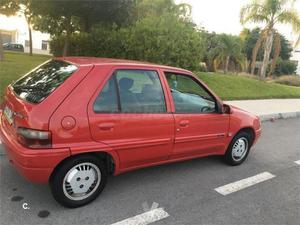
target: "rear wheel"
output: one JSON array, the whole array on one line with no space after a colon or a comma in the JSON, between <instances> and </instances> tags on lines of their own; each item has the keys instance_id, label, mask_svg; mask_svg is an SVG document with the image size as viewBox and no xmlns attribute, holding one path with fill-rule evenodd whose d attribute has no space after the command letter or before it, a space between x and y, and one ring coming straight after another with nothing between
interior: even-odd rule
<instances>
[{"instance_id":1,"label":"rear wheel","mask_svg":"<svg viewBox=\"0 0 300 225\"><path fill-rule=\"evenodd\" d=\"M102 191L106 185L107 177L107 171L105 165L103 161L93 156L87 155L76 157L67 161L55 171L55 173L50 181L50 185L53 196L57 202L64 206L72 208L79 207L89 203L95 199Z\"/></svg>"},{"instance_id":2,"label":"rear wheel","mask_svg":"<svg viewBox=\"0 0 300 225\"><path fill-rule=\"evenodd\" d=\"M243 131L241 132L240 132L234 137L229 146L224 157L226 163L227 163L234 166L237 165L239 165L245 161L249 153L250 148L252 143L252 139L250 134L247 132Z\"/></svg>"}]
</instances>

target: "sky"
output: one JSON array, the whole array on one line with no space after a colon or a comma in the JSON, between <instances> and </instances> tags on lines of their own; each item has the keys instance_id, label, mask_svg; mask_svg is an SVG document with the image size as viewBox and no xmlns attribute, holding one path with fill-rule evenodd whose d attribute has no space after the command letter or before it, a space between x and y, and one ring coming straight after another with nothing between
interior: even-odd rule
<instances>
[{"instance_id":1,"label":"sky","mask_svg":"<svg viewBox=\"0 0 300 225\"><path fill-rule=\"evenodd\" d=\"M194 22L199 26L203 26L206 30L210 31L214 31L217 33L226 33L231 34L238 35L243 28L239 21L240 9L245 5L251 3L251 0L177 0L174 2L179 3L181 2L190 4L192 7L192 17ZM296 35L292 31L291 27L286 25L281 26L275 27L292 42ZM300 12L300 0L296 0L294 7ZM244 27L253 28L258 25L248 24Z\"/></svg>"}]
</instances>

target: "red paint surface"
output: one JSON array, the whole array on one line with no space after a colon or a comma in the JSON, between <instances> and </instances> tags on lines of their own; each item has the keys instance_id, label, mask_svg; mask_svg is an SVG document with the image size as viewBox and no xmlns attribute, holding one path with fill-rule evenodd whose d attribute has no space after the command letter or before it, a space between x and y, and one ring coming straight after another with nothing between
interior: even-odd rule
<instances>
[{"instance_id":1,"label":"red paint surface","mask_svg":"<svg viewBox=\"0 0 300 225\"><path fill-rule=\"evenodd\" d=\"M5 99L3 106L8 105L13 111L22 115L14 118L14 124L10 125L4 116L0 113L0 137L8 154L10 160L21 174L33 182L46 183L57 165L69 156L92 152L105 152L113 158L115 166L115 174L139 168L203 156L224 154L231 140L238 131L244 128L249 128L253 130L256 142L261 132L260 123L258 117L232 106L230 114L218 113L196 114L175 114L174 105L168 85L163 72L165 71L194 76L191 72L182 69L132 61L92 58L74 58L59 58L78 65L79 69L47 98L40 103L36 105L25 102L15 96L11 88L7 88ZM149 69L158 71L164 91L167 109L167 113L159 114L98 114L94 113L92 107L95 99L108 79L116 69ZM16 127L25 127L34 129L52 131L52 149L28 149L19 144L16 139ZM208 87L195 77L195 79L209 90L221 106L222 102Z\"/></svg>"}]
</instances>

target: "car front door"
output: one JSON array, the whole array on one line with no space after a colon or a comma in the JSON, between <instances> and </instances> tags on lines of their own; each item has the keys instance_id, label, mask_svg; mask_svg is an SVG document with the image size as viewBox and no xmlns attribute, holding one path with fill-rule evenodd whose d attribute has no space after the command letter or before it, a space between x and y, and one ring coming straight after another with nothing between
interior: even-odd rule
<instances>
[{"instance_id":1,"label":"car front door","mask_svg":"<svg viewBox=\"0 0 300 225\"><path fill-rule=\"evenodd\" d=\"M172 159L177 158L199 156L203 156L213 154L217 154L223 152L226 147L226 141L229 124L229 115L220 113L218 111L218 107L216 98L197 80L193 77L187 74L180 74L172 72L165 72L165 76L168 83L174 106L175 130L175 136L174 147L172 155Z\"/></svg>"},{"instance_id":2,"label":"car front door","mask_svg":"<svg viewBox=\"0 0 300 225\"><path fill-rule=\"evenodd\" d=\"M164 91L161 84L161 75L155 70L133 69L125 69L117 68L106 82L104 86L99 88L99 91L92 100L89 107L89 118L92 136L94 140L105 143L117 151L120 161L120 169L125 170L136 167L144 166L169 159L172 150L174 138L174 119L166 102Z\"/></svg>"}]
</instances>

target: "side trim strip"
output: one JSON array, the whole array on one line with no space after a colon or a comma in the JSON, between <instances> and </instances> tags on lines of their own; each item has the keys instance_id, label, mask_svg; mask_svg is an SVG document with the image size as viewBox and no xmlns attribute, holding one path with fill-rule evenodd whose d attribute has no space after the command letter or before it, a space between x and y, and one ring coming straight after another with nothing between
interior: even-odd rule
<instances>
[{"instance_id":1,"label":"side trim strip","mask_svg":"<svg viewBox=\"0 0 300 225\"><path fill-rule=\"evenodd\" d=\"M178 137L175 139L175 143L181 143L195 141L208 140L212 139L216 139L225 138L226 136L226 134L224 133L220 133L218 134L202 135L193 136L183 137Z\"/></svg>"},{"instance_id":2,"label":"side trim strip","mask_svg":"<svg viewBox=\"0 0 300 225\"><path fill-rule=\"evenodd\" d=\"M117 150L132 148L147 147L161 145L165 145L173 143L171 138L162 138L160 139L153 139L147 140L149 139L143 140L131 140L124 142L107 142L107 144Z\"/></svg>"}]
</instances>

